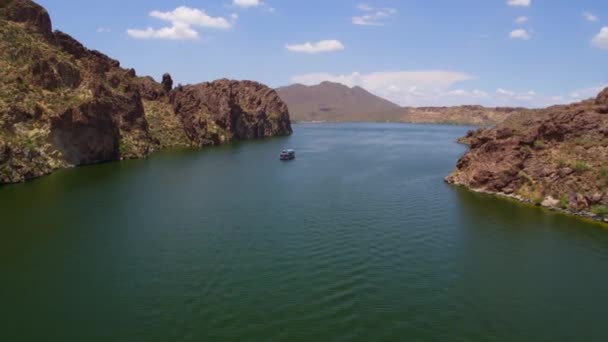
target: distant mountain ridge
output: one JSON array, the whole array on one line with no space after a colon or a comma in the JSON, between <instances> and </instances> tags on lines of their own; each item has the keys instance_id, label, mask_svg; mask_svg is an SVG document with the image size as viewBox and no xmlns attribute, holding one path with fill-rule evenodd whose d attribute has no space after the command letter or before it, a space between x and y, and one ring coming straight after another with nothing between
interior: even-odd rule
<instances>
[{"instance_id":1,"label":"distant mountain ridge","mask_svg":"<svg viewBox=\"0 0 608 342\"><path fill-rule=\"evenodd\" d=\"M402 107L378 96L372 94L361 87L357 86L351 88L343 84L325 81L317 85L310 86L296 84L276 89L277 93L287 105L292 119L296 121L317 122L354 122L358 121L420 123L455 124L486 126L495 125L502 122L510 115L515 112L525 112L529 109L504 107L490 108L477 105L446 107Z\"/></svg>"},{"instance_id":2,"label":"distant mountain ridge","mask_svg":"<svg viewBox=\"0 0 608 342\"><path fill-rule=\"evenodd\" d=\"M399 110L400 106L389 101L372 94L361 87L356 86L351 88L345 85L326 81L314 86L308 86L300 84L296 84L275 89L279 95L288 106L290 111L291 118L297 121L357 121L357 118L363 118L371 116L375 113L385 112L393 110Z\"/></svg>"}]
</instances>

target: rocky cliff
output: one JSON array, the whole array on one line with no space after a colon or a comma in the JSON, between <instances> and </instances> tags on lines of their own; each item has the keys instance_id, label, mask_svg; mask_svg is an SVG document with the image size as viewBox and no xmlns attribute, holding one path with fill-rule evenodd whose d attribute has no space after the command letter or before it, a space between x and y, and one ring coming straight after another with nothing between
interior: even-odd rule
<instances>
[{"instance_id":1,"label":"rocky cliff","mask_svg":"<svg viewBox=\"0 0 608 342\"><path fill-rule=\"evenodd\" d=\"M190 146L199 147L218 144L236 139L256 138L291 134L288 109L273 90L255 82L223 80L173 89L173 82L169 74L163 75L162 84L149 77L137 77L135 70L121 68L120 63L98 51L88 49L66 33L52 30L51 19L45 9L30 0L0 0L0 67L2 79L0 86L0 183L17 182L47 174L59 168L129 158L145 157L156 149L177 146Z\"/></svg>"},{"instance_id":2,"label":"rocky cliff","mask_svg":"<svg viewBox=\"0 0 608 342\"><path fill-rule=\"evenodd\" d=\"M501 124L491 129L481 129L469 132L461 141L470 145L470 150L458 161L455 171L445 179L450 183L464 186L475 190L506 195L528 202L580 215L608 221L608 88L593 99L566 106L556 106L526 113L514 114Z\"/></svg>"}]
</instances>

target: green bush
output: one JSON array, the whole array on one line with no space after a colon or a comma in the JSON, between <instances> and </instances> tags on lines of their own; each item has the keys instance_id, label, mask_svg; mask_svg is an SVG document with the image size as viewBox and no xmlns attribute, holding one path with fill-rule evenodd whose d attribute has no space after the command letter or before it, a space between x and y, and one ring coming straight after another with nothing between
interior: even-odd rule
<instances>
[{"instance_id":1,"label":"green bush","mask_svg":"<svg viewBox=\"0 0 608 342\"><path fill-rule=\"evenodd\" d=\"M565 209L568 208L569 204L569 200L567 196L563 195L561 195L559 201L559 206L561 209Z\"/></svg>"},{"instance_id":2,"label":"green bush","mask_svg":"<svg viewBox=\"0 0 608 342\"><path fill-rule=\"evenodd\" d=\"M599 171L598 178L601 182L602 180L603 185L608 187L608 168L606 167L602 167Z\"/></svg>"},{"instance_id":3,"label":"green bush","mask_svg":"<svg viewBox=\"0 0 608 342\"><path fill-rule=\"evenodd\" d=\"M558 163L558 167L563 168L567 167L570 164L564 159L560 159L556 162Z\"/></svg>"},{"instance_id":4,"label":"green bush","mask_svg":"<svg viewBox=\"0 0 608 342\"><path fill-rule=\"evenodd\" d=\"M533 178L524 171L523 170L518 173L518 176L527 183L531 185L532 185L535 183Z\"/></svg>"},{"instance_id":5,"label":"green bush","mask_svg":"<svg viewBox=\"0 0 608 342\"><path fill-rule=\"evenodd\" d=\"M535 141L534 142L534 148L538 150L541 149L545 148L546 146L545 142L541 140L537 140Z\"/></svg>"},{"instance_id":6,"label":"green bush","mask_svg":"<svg viewBox=\"0 0 608 342\"><path fill-rule=\"evenodd\" d=\"M608 217L608 207L599 205L597 206L592 207L592 213L596 215L603 218L606 217Z\"/></svg>"},{"instance_id":7,"label":"green bush","mask_svg":"<svg viewBox=\"0 0 608 342\"><path fill-rule=\"evenodd\" d=\"M522 151L528 154L532 154L533 150L529 145L525 145L522 147Z\"/></svg>"},{"instance_id":8,"label":"green bush","mask_svg":"<svg viewBox=\"0 0 608 342\"><path fill-rule=\"evenodd\" d=\"M589 170L591 168L587 164L581 161L576 161L572 167L575 172L579 173L583 173Z\"/></svg>"}]
</instances>

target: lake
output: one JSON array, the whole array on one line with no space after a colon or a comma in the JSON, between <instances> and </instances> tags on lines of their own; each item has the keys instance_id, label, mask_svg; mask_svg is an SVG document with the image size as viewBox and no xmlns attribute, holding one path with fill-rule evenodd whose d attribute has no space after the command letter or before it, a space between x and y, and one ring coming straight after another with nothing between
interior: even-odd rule
<instances>
[{"instance_id":1,"label":"lake","mask_svg":"<svg viewBox=\"0 0 608 342\"><path fill-rule=\"evenodd\" d=\"M0 187L0 341L308 341L312 340L357 341L395 340L432 341L608 341L608 229L604 226L507 200L452 187L442 182L466 148L454 142L468 127L394 124L298 124L292 137L240 143L197 151L164 151L146 160L135 160L68 169L27 183ZM281 163L277 157L282 148L295 148L297 160Z\"/></svg>"}]
</instances>

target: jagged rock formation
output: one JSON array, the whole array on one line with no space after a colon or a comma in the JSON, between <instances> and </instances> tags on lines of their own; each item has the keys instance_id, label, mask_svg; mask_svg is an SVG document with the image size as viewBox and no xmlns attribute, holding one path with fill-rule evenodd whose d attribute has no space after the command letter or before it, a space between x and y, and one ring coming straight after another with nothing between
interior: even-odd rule
<instances>
[{"instance_id":1,"label":"jagged rock formation","mask_svg":"<svg viewBox=\"0 0 608 342\"><path fill-rule=\"evenodd\" d=\"M163 87L164 92L167 93L171 91L173 87L173 81L171 75L167 73L165 73L162 78L162 82L161 83Z\"/></svg>"},{"instance_id":2,"label":"jagged rock formation","mask_svg":"<svg viewBox=\"0 0 608 342\"><path fill-rule=\"evenodd\" d=\"M241 82L226 80L220 80L215 82L182 87L178 87L170 95L170 100L176 113L180 117L189 139L199 146L212 145L235 139L241 139L260 138L273 136L277 132L291 132L287 107L277 95L275 91L256 82L246 81Z\"/></svg>"},{"instance_id":3,"label":"jagged rock formation","mask_svg":"<svg viewBox=\"0 0 608 342\"><path fill-rule=\"evenodd\" d=\"M3 81L0 85L0 184L21 181L49 173L58 168L129 158L141 158L160 148L179 146L206 146L243 138L253 138L291 134L289 114L275 92L264 86L253 82L221 81L173 89L173 80L169 74L163 75L162 84L149 77L137 77L135 70L121 68L119 62L97 51L88 49L66 33L52 30L51 20L45 9L30 0L0 0L0 65ZM200 93L189 89L206 89Z\"/></svg>"},{"instance_id":4,"label":"jagged rock formation","mask_svg":"<svg viewBox=\"0 0 608 342\"><path fill-rule=\"evenodd\" d=\"M469 132L462 142L469 144L470 150L459 160L453 173L446 178L447 182L468 187L475 190L504 194L525 201L586 216L608 220L608 87L594 99L566 106L555 106L525 114L513 114L502 124L490 129L481 129Z\"/></svg>"}]
</instances>

